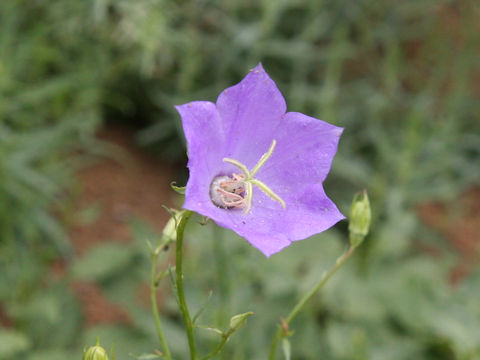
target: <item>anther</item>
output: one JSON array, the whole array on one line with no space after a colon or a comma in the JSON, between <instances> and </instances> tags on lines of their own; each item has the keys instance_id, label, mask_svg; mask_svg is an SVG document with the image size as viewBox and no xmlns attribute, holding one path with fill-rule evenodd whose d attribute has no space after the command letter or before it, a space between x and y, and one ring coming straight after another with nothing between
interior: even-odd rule
<instances>
[{"instance_id":1,"label":"anther","mask_svg":"<svg viewBox=\"0 0 480 360\"><path fill-rule=\"evenodd\" d=\"M243 196L245 189L243 181L243 177L241 175L233 174L231 178L227 176L220 176L215 178L210 186L210 196L212 201L216 206L227 209L232 208L245 208L245 200Z\"/></svg>"}]
</instances>

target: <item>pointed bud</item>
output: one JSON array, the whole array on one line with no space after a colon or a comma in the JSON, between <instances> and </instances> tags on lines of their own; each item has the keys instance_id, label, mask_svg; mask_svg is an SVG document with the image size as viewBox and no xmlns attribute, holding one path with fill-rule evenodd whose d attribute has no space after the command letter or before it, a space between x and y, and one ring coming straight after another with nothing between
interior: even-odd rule
<instances>
[{"instance_id":1,"label":"pointed bud","mask_svg":"<svg viewBox=\"0 0 480 360\"><path fill-rule=\"evenodd\" d=\"M168 221L164 228L162 233L162 237L165 241L170 242L171 242L175 241L176 237L176 219L175 217L171 217Z\"/></svg>"},{"instance_id":2,"label":"pointed bud","mask_svg":"<svg viewBox=\"0 0 480 360\"><path fill-rule=\"evenodd\" d=\"M368 196L366 190L356 194L353 199L350 212L349 223L350 243L352 247L356 247L362 243L365 237L369 231L371 219L371 210L369 201Z\"/></svg>"},{"instance_id":3,"label":"pointed bud","mask_svg":"<svg viewBox=\"0 0 480 360\"><path fill-rule=\"evenodd\" d=\"M97 341L97 345L90 347L88 350L84 351L83 360L108 360L107 352L100 346Z\"/></svg>"},{"instance_id":4,"label":"pointed bud","mask_svg":"<svg viewBox=\"0 0 480 360\"><path fill-rule=\"evenodd\" d=\"M176 227L177 225L180 221L185 211L184 210L180 211L172 210L171 214L171 218L168 221L163 230L162 235L162 239L161 243L164 244L168 244L176 241Z\"/></svg>"},{"instance_id":5,"label":"pointed bud","mask_svg":"<svg viewBox=\"0 0 480 360\"><path fill-rule=\"evenodd\" d=\"M239 329L245 325L247 321L247 318L254 314L253 312L248 312L240 314L239 314L232 317L230 321L230 329L235 331Z\"/></svg>"}]
</instances>

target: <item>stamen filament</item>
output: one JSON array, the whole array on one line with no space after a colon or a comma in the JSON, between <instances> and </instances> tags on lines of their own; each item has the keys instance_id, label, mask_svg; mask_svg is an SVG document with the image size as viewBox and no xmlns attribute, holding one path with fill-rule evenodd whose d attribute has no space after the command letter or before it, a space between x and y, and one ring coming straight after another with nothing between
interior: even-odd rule
<instances>
[{"instance_id":1,"label":"stamen filament","mask_svg":"<svg viewBox=\"0 0 480 360\"><path fill-rule=\"evenodd\" d=\"M229 163L230 163L238 167L244 174L246 179L249 179L250 177L250 173L246 166L236 160L229 158L223 158L223 161Z\"/></svg>"},{"instance_id":2,"label":"stamen filament","mask_svg":"<svg viewBox=\"0 0 480 360\"><path fill-rule=\"evenodd\" d=\"M274 192L265 184L259 180L257 179L252 179L250 180L251 184L255 185L271 198L276 201L278 201L281 205L284 210L286 207L286 205L282 198Z\"/></svg>"},{"instance_id":3,"label":"stamen filament","mask_svg":"<svg viewBox=\"0 0 480 360\"><path fill-rule=\"evenodd\" d=\"M260 159L253 169L251 170L250 174L250 178L253 179L253 178L260 169L266 162L271 156L273 153L274 149L276 145L276 140L274 139L269 149L266 153L262 155Z\"/></svg>"},{"instance_id":4,"label":"stamen filament","mask_svg":"<svg viewBox=\"0 0 480 360\"><path fill-rule=\"evenodd\" d=\"M286 205L282 198L269 188L266 184L259 180L254 178L256 174L263 166L273 153L276 145L276 140L273 140L267 152L263 154L257 163L251 171L242 163L232 158L223 158L223 161L235 165L242 171L243 175L233 174L233 181L225 181L221 184L225 187L236 184L234 182L243 183L245 195L243 199L239 194L243 190L240 186L232 192L227 191L223 189L218 191L222 194L222 202L227 206L240 207L241 205L245 205L244 213L247 214L251 210L253 195L253 185L255 185L273 200L279 202L284 210ZM238 198L238 197L242 198L243 202Z\"/></svg>"},{"instance_id":5,"label":"stamen filament","mask_svg":"<svg viewBox=\"0 0 480 360\"><path fill-rule=\"evenodd\" d=\"M253 196L253 186L251 182L247 182L246 184L245 182L246 188L246 206L244 212L244 214L248 214L251 208Z\"/></svg>"}]
</instances>

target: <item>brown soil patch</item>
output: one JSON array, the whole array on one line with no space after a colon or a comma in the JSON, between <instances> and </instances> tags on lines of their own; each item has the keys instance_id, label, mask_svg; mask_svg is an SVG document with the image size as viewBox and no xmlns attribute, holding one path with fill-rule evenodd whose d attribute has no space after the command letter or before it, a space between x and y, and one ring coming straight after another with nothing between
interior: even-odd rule
<instances>
[{"instance_id":1,"label":"brown soil patch","mask_svg":"<svg viewBox=\"0 0 480 360\"><path fill-rule=\"evenodd\" d=\"M132 140L132 132L129 128L109 127L98 134L100 139L118 148L114 154L115 158L104 158L93 165L81 171L78 176L82 188L82 192L77 205L79 209L85 209L93 205L97 206L100 211L99 217L91 224L73 226L71 233L71 238L76 251L82 255L89 247L103 241L127 242L131 237L128 224L133 217L139 217L160 232L170 216L161 205L172 206L174 194L169 185L174 178L174 171L171 165L161 164L156 158L136 147Z\"/></svg>"},{"instance_id":2,"label":"brown soil patch","mask_svg":"<svg viewBox=\"0 0 480 360\"><path fill-rule=\"evenodd\" d=\"M102 293L100 288L95 284L83 282L74 282L72 286L82 306L85 320L84 326L90 326L102 323L129 324L131 319L130 319L127 312L121 307L108 301Z\"/></svg>"},{"instance_id":3,"label":"brown soil patch","mask_svg":"<svg viewBox=\"0 0 480 360\"><path fill-rule=\"evenodd\" d=\"M13 321L6 313L2 307L1 303L0 306L0 326L8 327L13 326L14 322Z\"/></svg>"},{"instance_id":4,"label":"brown soil patch","mask_svg":"<svg viewBox=\"0 0 480 360\"><path fill-rule=\"evenodd\" d=\"M450 204L435 202L424 204L417 209L420 217L428 226L437 231L447 238L452 245L461 255L458 263L451 273L451 279L454 284L470 273L477 264L480 258L480 188L473 188L463 194L456 203Z\"/></svg>"},{"instance_id":5,"label":"brown soil patch","mask_svg":"<svg viewBox=\"0 0 480 360\"><path fill-rule=\"evenodd\" d=\"M172 166L160 163L158 159L136 147L132 139L132 129L117 127L109 127L99 132L99 138L115 150L112 157L104 157L91 166L79 172L78 177L81 187L81 192L75 206L79 213L83 210L94 207L98 209L99 213L91 223L73 225L70 232L73 247L80 257L91 247L103 242L111 241L123 243L131 240L132 236L130 232L129 223L131 219L137 217L143 220L160 233L169 217L168 213L163 209L161 205L173 206L174 193L170 188L169 184L174 178L174 170ZM108 301L97 284L77 282L72 285L82 305L87 326L102 323L129 323L128 314L120 307Z\"/></svg>"}]
</instances>

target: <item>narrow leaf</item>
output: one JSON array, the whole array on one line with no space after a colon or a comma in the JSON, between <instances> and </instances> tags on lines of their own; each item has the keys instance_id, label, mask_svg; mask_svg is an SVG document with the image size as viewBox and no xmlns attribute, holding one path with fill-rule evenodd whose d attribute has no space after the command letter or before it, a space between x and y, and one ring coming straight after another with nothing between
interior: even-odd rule
<instances>
[{"instance_id":1,"label":"narrow leaf","mask_svg":"<svg viewBox=\"0 0 480 360\"><path fill-rule=\"evenodd\" d=\"M183 186L176 186L174 181L170 183L170 185L173 190L179 194L184 195L185 193L186 186L185 188L185 186L181 187Z\"/></svg>"},{"instance_id":2,"label":"narrow leaf","mask_svg":"<svg viewBox=\"0 0 480 360\"><path fill-rule=\"evenodd\" d=\"M291 358L291 346L289 340L286 338L285 337L282 341L282 346L285 359L286 360L290 360Z\"/></svg>"},{"instance_id":3,"label":"narrow leaf","mask_svg":"<svg viewBox=\"0 0 480 360\"><path fill-rule=\"evenodd\" d=\"M221 336L225 335L224 334L220 329L211 327L210 326L202 325L197 325L197 327L198 327L205 330L217 333L218 334Z\"/></svg>"},{"instance_id":4,"label":"narrow leaf","mask_svg":"<svg viewBox=\"0 0 480 360\"><path fill-rule=\"evenodd\" d=\"M192 323L195 325L196 322L201 315L204 311L209 303L211 299L213 292L211 289L206 300L204 303L196 313L192 319Z\"/></svg>"}]
</instances>

